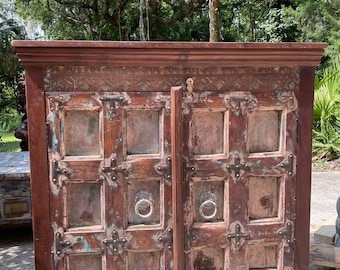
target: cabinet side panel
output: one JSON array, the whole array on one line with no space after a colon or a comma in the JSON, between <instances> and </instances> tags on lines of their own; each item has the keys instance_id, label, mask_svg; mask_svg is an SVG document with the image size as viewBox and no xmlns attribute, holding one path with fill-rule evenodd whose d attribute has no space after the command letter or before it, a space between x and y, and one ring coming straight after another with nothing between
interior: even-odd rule
<instances>
[{"instance_id":1,"label":"cabinet side panel","mask_svg":"<svg viewBox=\"0 0 340 270\"><path fill-rule=\"evenodd\" d=\"M36 269L51 269L51 238L49 204L49 195L47 159L45 117L45 105L43 87L43 69L30 67L25 70L26 86L27 111L29 120L28 123L29 141L31 180L32 206L32 218Z\"/></svg>"},{"instance_id":2,"label":"cabinet side panel","mask_svg":"<svg viewBox=\"0 0 340 270\"><path fill-rule=\"evenodd\" d=\"M296 205L296 211L297 217L295 237L296 237L296 244L295 248L296 256L296 262L295 269L300 270L305 270L309 269L309 235L310 213L311 181L311 170L312 148L311 142L312 138L313 103L314 89L314 67L301 67L300 72L300 89L297 94L298 102L299 106L298 135L297 179L296 196L297 200Z\"/></svg>"}]
</instances>

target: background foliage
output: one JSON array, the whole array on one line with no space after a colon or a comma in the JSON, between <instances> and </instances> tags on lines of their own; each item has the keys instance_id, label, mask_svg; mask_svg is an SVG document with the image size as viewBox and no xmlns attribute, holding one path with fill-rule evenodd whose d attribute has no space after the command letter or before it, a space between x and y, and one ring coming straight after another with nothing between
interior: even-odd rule
<instances>
[{"instance_id":1,"label":"background foliage","mask_svg":"<svg viewBox=\"0 0 340 270\"><path fill-rule=\"evenodd\" d=\"M17 11L25 18L32 18L41 21L47 39L127 40L209 41L209 22L208 7L209 1L205 0L70 0L15 0ZM301 41L328 42L330 45L325 54L330 57L339 54L340 46L340 1L335 0L219 0L219 14L221 41L273 41L277 42L286 41Z\"/></svg>"},{"instance_id":2,"label":"background foliage","mask_svg":"<svg viewBox=\"0 0 340 270\"><path fill-rule=\"evenodd\" d=\"M113 40L132 41L136 40L151 41L209 41L209 1L205 0L50 0L4 0L0 5L0 36L1 40L0 63L0 112L10 113L11 108L15 108L15 86L22 70L10 46L10 40L26 38L25 32L17 21L8 19L5 13L1 13L3 3L11 3L16 12L27 21L35 21L39 23L44 31L44 38L54 40ZM219 15L220 41L225 42L237 41L244 42L325 42L329 44L317 72L315 97L313 138L314 154L331 158L340 156L339 90L340 28L340 0L219 0Z\"/></svg>"}]
</instances>

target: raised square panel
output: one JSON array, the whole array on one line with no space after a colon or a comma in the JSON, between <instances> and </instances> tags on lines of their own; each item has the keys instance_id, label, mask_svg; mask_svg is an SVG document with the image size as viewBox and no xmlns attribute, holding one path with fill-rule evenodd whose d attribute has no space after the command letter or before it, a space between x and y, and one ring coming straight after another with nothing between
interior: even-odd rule
<instances>
[{"instance_id":1,"label":"raised square panel","mask_svg":"<svg viewBox=\"0 0 340 270\"><path fill-rule=\"evenodd\" d=\"M224 269L224 250L222 249L206 248L198 250L196 250L192 251L192 265L193 265L192 269L197 270L211 270Z\"/></svg>"},{"instance_id":2,"label":"raised square panel","mask_svg":"<svg viewBox=\"0 0 340 270\"><path fill-rule=\"evenodd\" d=\"M192 116L191 125L191 136L193 152L194 155L203 155L220 154L224 152L224 112L194 111Z\"/></svg>"},{"instance_id":3,"label":"raised square panel","mask_svg":"<svg viewBox=\"0 0 340 270\"><path fill-rule=\"evenodd\" d=\"M67 219L68 226L72 228L76 227L96 225L101 225L101 196L102 196L100 183L83 183L67 183L66 194L67 201L66 205Z\"/></svg>"},{"instance_id":4,"label":"raised square panel","mask_svg":"<svg viewBox=\"0 0 340 270\"><path fill-rule=\"evenodd\" d=\"M193 203L193 218L195 222L213 222L222 221L223 219L224 185L223 181L214 182L202 181L197 181L193 183L193 192L192 192L194 200Z\"/></svg>"},{"instance_id":5,"label":"raised square panel","mask_svg":"<svg viewBox=\"0 0 340 270\"><path fill-rule=\"evenodd\" d=\"M129 225L137 225L142 224L146 225L159 224L160 222L160 181L156 180L151 180L149 181L133 181L129 182L128 189L128 221Z\"/></svg>"},{"instance_id":6,"label":"raised square panel","mask_svg":"<svg viewBox=\"0 0 340 270\"><path fill-rule=\"evenodd\" d=\"M73 270L84 270L86 269L91 270L102 270L102 256L98 254L85 254L87 255L80 254L77 254L73 255L69 255L68 258L68 269Z\"/></svg>"},{"instance_id":7,"label":"raised square panel","mask_svg":"<svg viewBox=\"0 0 340 270\"><path fill-rule=\"evenodd\" d=\"M270 111L254 111L249 114L248 119L248 143L249 153L273 152L281 150L280 149L281 130L282 112L275 110Z\"/></svg>"},{"instance_id":8,"label":"raised square panel","mask_svg":"<svg viewBox=\"0 0 340 270\"><path fill-rule=\"evenodd\" d=\"M132 110L126 112L126 147L128 155L155 154L159 153L160 145L159 138L160 140L160 112L155 110Z\"/></svg>"},{"instance_id":9,"label":"raised square panel","mask_svg":"<svg viewBox=\"0 0 340 270\"><path fill-rule=\"evenodd\" d=\"M260 219L277 217L278 213L280 188L280 178L272 177L250 177L248 186L249 190L249 220L255 220Z\"/></svg>"},{"instance_id":10,"label":"raised square panel","mask_svg":"<svg viewBox=\"0 0 340 270\"><path fill-rule=\"evenodd\" d=\"M64 150L66 156L83 156L100 155L101 151L100 144L101 144L99 120L99 112L92 110L66 110L64 117Z\"/></svg>"},{"instance_id":11,"label":"raised square panel","mask_svg":"<svg viewBox=\"0 0 340 270\"><path fill-rule=\"evenodd\" d=\"M29 202L28 204L28 199L16 199L12 200L4 200L3 204L4 206L4 214L5 218L15 218L22 217L30 213Z\"/></svg>"},{"instance_id":12,"label":"raised square panel","mask_svg":"<svg viewBox=\"0 0 340 270\"><path fill-rule=\"evenodd\" d=\"M128 252L128 270L138 270L145 269L156 270L161 269L160 266L160 252Z\"/></svg>"},{"instance_id":13,"label":"raised square panel","mask_svg":"<svg viewBox=\"0 0 340 270\"><path fill-rule=\"evenodd\" d=\"M248 258L249 268L250 270L265 269L269 269L267 270L274 269L272 270L277 269L278 261L278 252L279 250L278 245L272 244L264 245L250 244L248 247Z\"/></svg>"}]
</instances>

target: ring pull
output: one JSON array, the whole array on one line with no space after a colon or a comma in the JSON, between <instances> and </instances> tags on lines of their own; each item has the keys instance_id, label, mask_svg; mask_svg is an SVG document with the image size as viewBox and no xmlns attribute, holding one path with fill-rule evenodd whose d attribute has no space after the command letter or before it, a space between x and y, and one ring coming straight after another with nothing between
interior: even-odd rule
<instances>
[{"instance_id":1,"label":"ring pull","mask_svg":"<svg viewBox=\"0 0 340 270\"><path fill-rule=\"evenodd\" d=\"M153 208L153 204L150 200L146 199L142 199L138 201L135 206L135 212L139 217L144 218L148 218L152 215L154 207Z\"/></svg>"},{"instance_id":2,"label":"ring pull","mask_svg":"<svg viewBox=\"0 0 340 270\"><path fill-rule=\"evenodd\" d=\"M144 190L137 192L135 199L135 214L141 218L148 218L153 214L154 208L154 204L152 198L152 194Z\"/></svg>"},{"instance_id":3,"label":"ring pull","mask_svg":"<svg viewBox=\"0 0 340 270\"><path fill-rule=\"evenodd\" d=\"M217 205L213 200L209 199L203 202L202 202L199 208L199 212L201 216L202 217L207 220L212 219L216 216L217 212Z\"/></svg>"}]
</instances>

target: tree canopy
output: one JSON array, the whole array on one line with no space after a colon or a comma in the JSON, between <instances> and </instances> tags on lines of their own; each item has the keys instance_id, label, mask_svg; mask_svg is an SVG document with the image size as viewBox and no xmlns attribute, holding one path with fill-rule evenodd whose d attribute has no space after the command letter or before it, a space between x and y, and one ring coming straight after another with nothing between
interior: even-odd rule
<instances>
[{"instance_id":1,"label":"tree canopy","mask_svg":"<svg viewBox=\"0 0 340 270\"><path fill-rule=\"evenodd\" d=\"M9 16L4 7L0 3L0 110L1 112L5 111L10 110L11 107L15 107L15 94L12 90L16 86L20 76L21 76L22 68L15 53L11 45L11 41L14 39L25 39L26 35L24 27L21 25L19 25L17 21Z\"/></svg>"},{"instance_id":2,"label":"tree canopy","mask_svg":"<svg viewBox=\"0 0 340 270\"><path fill-rule=\"evenodd\" d=\"M22 16L36 19L42 23L47 39L106 40L143 40L194 41L209 41L209 1L205 0L15 0L17 10ZM340 44L340 1L336 0L219 0L218 11L218 19L220 26L220 41L251 41L255 42L268 41L276 42L287 41L324 41L330 44L327 55L339 54Z\"/></svg>"}]
</instances>

